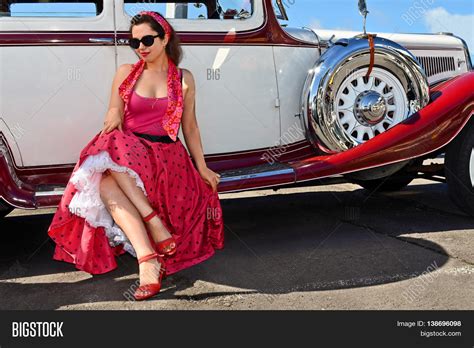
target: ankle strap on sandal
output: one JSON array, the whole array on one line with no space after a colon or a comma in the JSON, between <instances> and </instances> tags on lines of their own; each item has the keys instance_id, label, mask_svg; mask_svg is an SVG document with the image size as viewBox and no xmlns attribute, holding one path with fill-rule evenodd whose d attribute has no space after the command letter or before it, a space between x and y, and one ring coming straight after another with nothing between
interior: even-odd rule
<instances>
[{"instance_id":1,"label":"ankle strap on sandal","mask_svg":"<svg viewBox=\"0 0 474 348\"><path fill-rule=\"evenodd\" d=\"M147 222L152 219L156 214L157 216L157 213L154 209L152 212L143 218L143 221Z\"/></svg>"},{"instance_id":2,"label":"ankle strap on sandal","mask_svg":"<svg viewBox=\"0 0 474 348\"><path fill-rule=\"evenodd\" d=\"M157 257L160 255L156 252L153 252L153 253L146 255L138 259L138 263L140 264L141 263Z\"/></svg>"}]
</instances>

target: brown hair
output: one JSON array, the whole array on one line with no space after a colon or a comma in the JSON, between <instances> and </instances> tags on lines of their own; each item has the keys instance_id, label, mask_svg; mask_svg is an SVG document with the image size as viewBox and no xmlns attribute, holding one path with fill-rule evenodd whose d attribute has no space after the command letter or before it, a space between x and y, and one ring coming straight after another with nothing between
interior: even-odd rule
<instances>
[{"instance_id":1,"label":"brown hair","mask_svg":"<svg viewBox=\"0 0 474 348\"><path fill-rule=\"evenodd\" d=\"M165 49L166 53L176 65L178 67L183 55L179 38L176 33L173 27L170 24L171 32L170 37ZM131 24L129 30L130 35L132 35L132 30L133 26L138 25L144 23L148 23L153 30L156 31L161 39L165 39L165 32L161 25L152 17L148 15L142 14L143 15L137 14L131 20ZM159 12L153 12L160 16L166 20Z\"/></svg>"}]
</instances>

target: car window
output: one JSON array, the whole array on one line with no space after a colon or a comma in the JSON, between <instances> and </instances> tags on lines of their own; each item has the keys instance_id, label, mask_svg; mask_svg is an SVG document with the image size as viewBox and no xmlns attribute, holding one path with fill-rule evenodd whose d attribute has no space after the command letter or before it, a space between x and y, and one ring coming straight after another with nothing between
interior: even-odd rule
<instances>
[{"instance_id":1,"label":"car window","mask_svg":"<svg viewBox=\"0 0 474 348\"><path fill-rule=\"evenodd\" d=\"M27 0L0 0L0 16L19 17L92 17L97 16L103 11L103 0L92 1L68 0L55 1L41 0L37 1Z\"/></svg>"},{"instance_id":2,"label":"car window","mask_svg":"<svg viewBox=\"0 0 474 348\"><path fill-rule=\"evenodd\" d=\"M155 11L160 13L167 18L192 19L243 19L251 17L253 13L254 4L254 0L203 0L199 2L193 1L176 3L163 1L157 1L146 3L140 1L124 0L124 10L129 16L133 16L139 12L144 10L151 11Z\"/></svg>"},{"instance_id":3,"label":"car window","mask_svg":"<svg viewBox=\"0 0 474 348\"><path fill-rule=\"evenodd\" d=\"M276 15L278 19L283 19L283 16L278 5L276 0L274 0L273 3L273 8Z\"/></svg>"}]
</instances>

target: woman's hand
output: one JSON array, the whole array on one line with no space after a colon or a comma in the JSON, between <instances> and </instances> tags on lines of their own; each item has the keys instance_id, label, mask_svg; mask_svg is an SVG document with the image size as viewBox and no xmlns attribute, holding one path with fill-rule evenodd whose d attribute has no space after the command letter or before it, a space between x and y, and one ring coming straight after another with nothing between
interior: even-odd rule
<instances>
[{"instance_id":1,"label":"woman's hand","mask_svg":"<svg viewBox=\"0 0 474 348\"><path fill-rule=\"evenodd\" d=\"M122 132L122 117L119 111L115 109L110 109L107 114L104 123L103 129L100 134L101 135L105 133L108 133L117 128L118 130Z\"/></svg>"},{"instance_id":2,"label":"woman's hand","mask_svg":"<svg viewBox=\"0 0 474 348\"><path fill-rule=\"evenodd\" d=\"M211 186L214 192L217 192L217 185L219 184L220 180L220 174L216 173L207 167L204 168L199 170L199 173L204 181L209 185Z\"/></svg>"}]
</instances>

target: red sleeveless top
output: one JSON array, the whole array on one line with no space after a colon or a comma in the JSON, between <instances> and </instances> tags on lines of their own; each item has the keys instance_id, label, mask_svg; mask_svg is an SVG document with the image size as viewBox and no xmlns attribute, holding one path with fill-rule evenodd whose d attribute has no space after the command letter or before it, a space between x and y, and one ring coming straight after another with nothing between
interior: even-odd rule
<instances>
[{"instance_id":1,"label":"red sleeveless top","mask_svg":"<svg viewBox=\"0 0 474 348\"><path fill-rule=\"evenodd\" d=\"M178 69L171 58L169 56L168 59L167 92L168 100L167 108L165 115L162 119L162 126L167 132L169 137L174 141L176 141L180 126L183 109L182 73L182 69ZM129 102L135 85L146 65L144 60L141 59L133 65L131 71L119 87L119 94L124 102L124 112L126 112L129 106Z\"/></svg>"},{"instance_id":2,"label":"red sleeveless top","mask_svg":"<svg viewBox=\"0 0 474 348\"><path fill-rule=\"evenodd\" d=\"M168 97L159 98L149 97L144 97L139 95L133 90L129 101L129 105L124 115L124 130L127 129L133 132L143 133L153 135L167 135L167 134L162 125L163 118L166 112L168 101Z\"/></svg>"},{"instance_id":3,"label":"red sleeveless top","mask_svg":"<svg viewBox=\"0 0 474 348\"><path fill-rule=\"evenodd\" d=\"M166 114L169 99L168 96L159 98L151 97L145 97L138 94L132 89L127 109L125 107L123 128L135 132L153 135L162 135L160 136L168 135L168 133L163 126L163 121ZM181 75L181 85L182 83L182 73Z\"/></svg>"}]
</instances>

